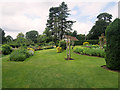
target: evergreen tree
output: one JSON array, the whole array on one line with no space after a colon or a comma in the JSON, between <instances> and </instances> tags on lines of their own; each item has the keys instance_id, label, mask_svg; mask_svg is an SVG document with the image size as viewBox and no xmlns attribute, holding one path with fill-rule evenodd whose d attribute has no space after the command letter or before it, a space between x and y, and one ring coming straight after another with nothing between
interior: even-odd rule
<instances>
[{"instance_id":1,"label":"evergreen tree","mask_svg":"<svg viewBox=\"0 0 120 90\"><path fill-rule=\"evenodd\" d=\"M88 38L89 39L98 39L98 38L103 32L105 35L105 31L108 25L111 23L112 15L107 13L102 13L98 15L97 18L98 19L95 24L89 32L88 36L87 34Z\"/></svg>"},{"instance_id":2,"label":"evergreen tree","mask_svg":"<svg viewBox=\"0 0 120 90\"><path fill-rule=\"evenodd\" d=\"M54 7L50 8L49 13L49 19L47 21L47 25L46 23L47 29L50 29L47 31L51 32L51 36L52 34L53 38L57 39L54 41L60 40L64 37L62 36L73 29L71 28L74 22L74 21L67 20L67 19L70 14L68 13L69 11L67 6L68 5L64 3L66 2L62 2L60 6L58 7Z\"/></svg>"}]
</instances>

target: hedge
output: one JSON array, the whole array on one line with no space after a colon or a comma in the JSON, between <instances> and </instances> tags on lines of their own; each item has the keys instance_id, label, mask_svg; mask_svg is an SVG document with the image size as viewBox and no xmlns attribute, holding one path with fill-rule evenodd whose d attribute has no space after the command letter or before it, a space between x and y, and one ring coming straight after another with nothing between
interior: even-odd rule
<instances>
[{"instance_id":1,"label":"hedge","mask_svg":"<svg viewBox=\"0 0 120 90\"><path fill-rule=\"evenodd\" d=\"M120 19L115 19L107 28L105 33L106 33L107 46L106 47L106 58L105 61L106 59L106 64L108 68L118 70L120 70Z\"/></svg>"},{"instance_id":2,"label":"hedge","mask_svg":"<svg viewBox=\"0 0 120 90\"><path fill-rule=\"evenodd\" d=\"M81 40L79 41L75 41L75 45L83 45L84 42L89 42L91 44L98 44L99 40Z\"/></svg>"}]
</instances>

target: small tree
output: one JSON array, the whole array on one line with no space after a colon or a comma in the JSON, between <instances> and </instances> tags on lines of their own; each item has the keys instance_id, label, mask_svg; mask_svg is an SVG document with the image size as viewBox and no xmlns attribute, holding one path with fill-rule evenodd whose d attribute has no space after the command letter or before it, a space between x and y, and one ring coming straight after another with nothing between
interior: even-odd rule
<instances>
[{"instance_id":1,"label":"small tree","mask_svg":"<svg viewBox=\"0 0 120 90\"><path fill-rule=\"evenodd\" d=\"M106 64L108 68L113 69L120 70L120 19L116 18L118 19L116 19L107 27L106 32L106 42L107 40L106 45L107 43L106 50L106 57L105 61L106 59Z\"/></svg>"},{"instance_id":2,"label":"small tree","mask_svg":"<svg viewBox=\"0 0 120 90\"><path fill-rule=\"evenodd\" d=\"M106 41L104 34L103 32L99 38L100 48L103 49L103 47Z\"/></svg>"}]
</instances>

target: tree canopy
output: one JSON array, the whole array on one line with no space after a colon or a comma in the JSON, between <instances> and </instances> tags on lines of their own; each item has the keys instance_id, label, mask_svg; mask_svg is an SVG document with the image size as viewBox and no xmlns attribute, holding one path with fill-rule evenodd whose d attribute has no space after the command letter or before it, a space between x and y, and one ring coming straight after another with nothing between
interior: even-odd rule
<instances>
[{"instance_id":1,"label":"tree canopy","mask_svg":"<svg viewBox=\"0 0 120 90\"><path fill-rule=\"evenodd\" d=\"M54 38L57 40L61 40L62 39L64 34L67 32L72 30L72 28L71 28L74 22L75 21L67 20L67 19L70 14L68 13L69 11L67 6L68 5L64 3L66 2L62 2L60 6L59 4L59 7L51 7L49 10L49 17L47 21L46 28L47 26L47 31L49 31L49 34L51 34L53 37ZM48 34L46 31L45 32L48 36Z\"/></svg>"},{"instance_id":2,"label":"tree canopy","mask_svg":"<svg viewBox=\"0 0 120 90\"><path fill-rule=\"evenodd\" d=\"M33 31L26 32L26 39L30 39L31 40L35 43L37 43L38 31L32 30Z\"/></svg>"},{"instance_id":3,"label":"tree canopy","mask_svg":"<svg viewBox=\"0 0 120 90\"><path fill-rule=\"evenodd\" d=\"M112 15L107 13L102 13L98 15L97 18L98 19L95 24L89 32L88 37L88 39L98 39L98 38L103 32L105 35L105 31L108 25L111 23Z\"/></svg>"},{"instance_id":4,"label":"tree canopy","mask_svg":"<svg viewBox=\"0 0 120 90\"><path fill-rule=\"evenodd\" d=\"M24 35L21 31L21 33L18 33L17 38L20 37L24 37Z\"/></svg>"}]
</instances>

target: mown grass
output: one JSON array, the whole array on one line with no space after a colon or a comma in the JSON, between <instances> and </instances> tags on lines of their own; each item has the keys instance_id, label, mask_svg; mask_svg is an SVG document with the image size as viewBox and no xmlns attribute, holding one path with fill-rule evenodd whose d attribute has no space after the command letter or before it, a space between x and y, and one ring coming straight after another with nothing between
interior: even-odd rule
<instances>
[{"instance_id":1,"label":"mown grass","mask_svg":"<svg viewBox=\"0 0 120 90\"><path fill-rule=\"evenodd\" d=\"M3 64L2 71L2 78L3 76L2 82L3 88L117 88L118 86L118 73L116 72L108 71L100 67L103 65L105 65L105 61L104 58L94 57L87 56L83 55L79 55L74 53L72 53L72 57L74 60L67 61L64 59L66 56L66 51L57 54L55 49L48 49L50 50L46 50L36 51L34 55L34 56L31 57L27 59L23 62L20 62L8 61L9 59L9 55L3 57L2 64Z\"/></svg>"}]
</instances>

